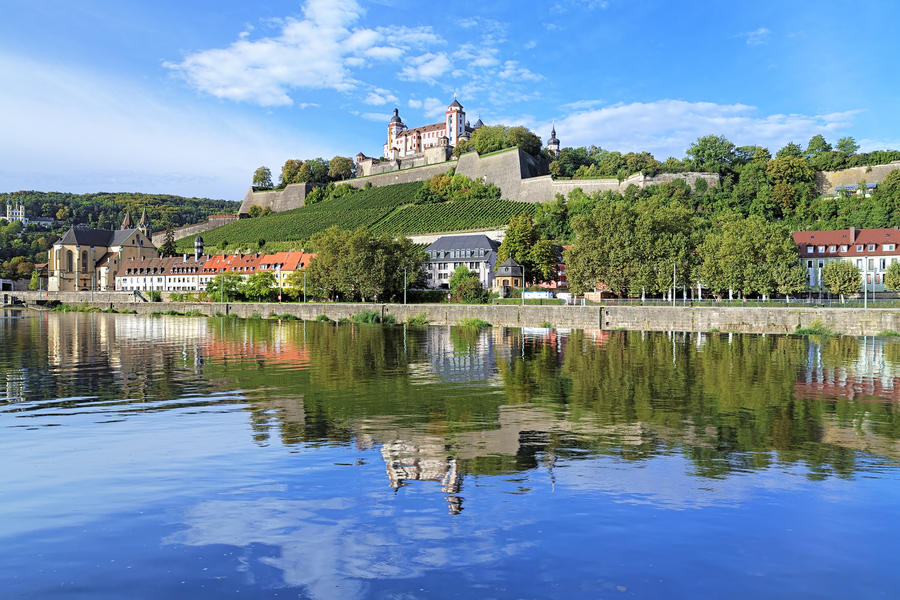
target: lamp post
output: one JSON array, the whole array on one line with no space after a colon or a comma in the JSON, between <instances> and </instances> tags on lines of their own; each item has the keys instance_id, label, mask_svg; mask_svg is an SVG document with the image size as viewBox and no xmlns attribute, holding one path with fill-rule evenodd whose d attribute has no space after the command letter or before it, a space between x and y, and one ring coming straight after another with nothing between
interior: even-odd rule
<instances>
[{"instance_id":1,"label":"lamp post","mask_svg":"<svg viewBox=\"0 0 900 600\"><path fill-rule=\"evenodd\" d=\"M673 308L675 305L676 282L676 264L677 263L673 262L673 277L672 296L671 301Z\"/></svg>"},{"instance_id":2,"label":"lamp post","mask_svg":"<svg viewBox=\"0 0 900 600\"><path fill-rule=\"evenodd\" d=\"M306 291L306 272L304 268L303 275L303 302L305 303L307 302Z\"/></svg>"},{"instance_id":3,"label":"lamp post","mask_svg":"<svg viewBox=\"0 0 900 600\"><path fill-rule=\"evenodd\" d=\"M404 283L403 304L406 305L407 303L407 267L405 266L403 267L404 275Z\"/></svg>"},{"instance_id":4,"label":"lamp post","mask_svg":"<svg viewBox=\"0 0 900 600\"><path fill-rule=\"evenodd\" d=\"M522 266L521 264L522 280L521 302L524 307L525 301L524 303L525 297L524 298L525 288L525 268L524 263Z\"/></svg>"}]
</instances>

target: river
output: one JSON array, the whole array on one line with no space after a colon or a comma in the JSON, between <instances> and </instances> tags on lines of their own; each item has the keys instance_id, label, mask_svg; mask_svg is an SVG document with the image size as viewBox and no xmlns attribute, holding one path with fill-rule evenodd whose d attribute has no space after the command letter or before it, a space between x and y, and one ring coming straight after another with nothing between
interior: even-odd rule
<instances>
[{"instance_id":1,"label":"river","mask_svg":"<svg viewBox=\"0 0 900 600\"><path fill-rule=\"evenodd\" d=\"M900 589L895 555L900 519L900 341L895 339L494 328L479 331L435 326L418 328L220 318L0 312L0 596L7 598L890 598Z\"/></svg>"}]
</instances>

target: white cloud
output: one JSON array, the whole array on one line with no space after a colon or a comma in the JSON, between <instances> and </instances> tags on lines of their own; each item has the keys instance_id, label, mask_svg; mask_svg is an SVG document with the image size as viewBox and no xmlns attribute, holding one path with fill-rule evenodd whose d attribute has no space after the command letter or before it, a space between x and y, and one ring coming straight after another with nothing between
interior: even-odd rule
<instances>
[{"instance_id":1,"label":"white cloud","mask_svg":"<svg viewBox=\"0 0 900 600\"><path fill-rule=\"evenodd\" d=\"M391 114L382 113L374 112L365 112L361 113L355 112L358 116L364 119L377 122L382 122L386 124L390 121Z\"/></svg>"},{"instance_id":2,"label":"white cloud","mask_svg":"<svg viewBox=\"0 0 900 600\"><path fill-rule=\"evenodd\" d=\"M363 10L355 0L308 0L304 6L302 19L291 17L272 21L277 30L274 36L251 40L247 29L227 48L208 49L190 53L180 62L164 62L165 66L179 75L197 90L220 98L266 106L291 105L294 101L292 91L303 89L330 89L345 93L364 85L353 76L352 70L364 67L371 61L395 61L400 59L408 48L420 48L445 42L430 27L370 28L350 29L361 17ZM407 78L412 80L429 81L450 69L446 55L425 54L414 59Z\"/></svg>"},{"instance_id":3,"label":"white cloud","mask_svg":"<svg viewBox=\"0 0 900 600\"><path fill-rule=\"evenodd\" d=\"M543 76L535 73L524 67L519 66L518 62L513 60L506 60L501 71L500 69L498 76L503 79L509 80L526 81L538 81L544 78Z\"/></svg>"},{"instance_id":4,"label":"white cloud","mask_svg":"<svg viewBox=\"0 0 900 600\"><path fill-rule=\"evenodd\" d=\"M424 103L420 100L412 98L411 97L408 101L408 105L409 107L414 109L418 109L422 108L423 104Z\"/></svg>"},{"instance_id":5,"label":"white cloud","mask_svg":"<svg viewBox=\"0 0 900 600\"><path fill-rule=\"evenodd\" d=\"M598 145L608 149L624 151L649 151L661 159L670 156L683 156L685 151L698 137L709 134L723 135L737 145L759 144L767 146L774 152L790 141L803 143L817 133L832 137L849 126L858 111L848 111L821 115L783 114L760 115L756 107L740 104L721 104L710 102L694 102L667 99L652 102L621 104L575 112L556 121L556 130L564 146ZM536 125L539 130L549 129L549 122Z\"/></svg>"},{"instance_id":6,"label":"white cloud","mask_svg":"<svg viewBox=\"0 0 900 600\"><path fill-rule=\"evenodd\" d=\"M762 27L752 31L741 34L746 40L746 45L759 45L767 42L772 32L768 28Z\"/></svg>"},{"instance_id":7,"label":"white cloud","mask_svg":"<svg viewBox=\"0 0 900 600\"><path fill-rule=\"evenodd\" d=\"M523 46L524 49L534 49L537 45L537 41L535 40L528 40Z\"/></svg>"},{"instance_id":8,"label":"white cloud","mask_svg":"<svg viewBox=\"0 0 900 600\"><path fill-rule=\"evenodd\" d=\"M465 43L453 54L455 60L465 62L463 73L465 69L476 67L480 67L484 68L498 65L500 62L497 56L499 52L499 48Z\"/></svg>"},{"instance_id":9,"label":"white cloud","mask_svg":"<svg viewBox=\"0 0 900 600\"><path fill-rule=\"evenodd\" d=\"M114 191L135 191L241 199L253 170L264 163L275 171L286 158L335 154L339 150L314 134L297 138L276 127L269 127L264 119L249 120L220 105L198 109L182 103L170 103L153 89L127 80L110 80L76 68L32 61L23 57L0 53L0 72L4 73L4 84L19 91L15 94L0 94L0 114L15 114L17 118L5 120L0 132L0 189L29 189L79 192Z\"/></svg>"},{"instance_id":10,"label":"white cloud","mask_svg":"<svg viewBox=\"0 0 900 600\"><path fill-rule=\"evenodd\" d=\"M400 74L401 78L412 81L421 81L431 83L436 83L436 79L451 69L452 65L451 62L445 53L428 53L415 57L409 59L407 64L402 70Z\"/></svg>"},{"instance_id":11,"label":"white cloud","mask_svg":"<svg viewBox=\"0 0 900 600\"><path fill-rule=\"evenodd\" d=\"M390 103L397 103L399 99L388 90L377 88L367 95L364 101L367 104L378 106Z\"/></svg>"},{"instance_id":12,"label":"white cloud","mask_svg":"<svg viewBox=\"0 0 900 600\"><path fill-rule=\"evenodd\" d=\"M427 117L436 117L445 114L449 102L445 102L437 98L429 97L424 100L423 107L423 111Z\"/></svg>"}]
</instances>

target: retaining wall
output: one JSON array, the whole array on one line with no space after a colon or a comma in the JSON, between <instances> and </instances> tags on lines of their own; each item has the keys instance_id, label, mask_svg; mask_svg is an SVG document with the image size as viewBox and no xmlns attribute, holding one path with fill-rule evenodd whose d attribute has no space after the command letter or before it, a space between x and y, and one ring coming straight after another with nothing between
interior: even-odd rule
<instances>
[{"instance_id":1,"label":"retaining wall","mask_svg":"<svg viewBox=\"0 0 900 600\"><path fill-rule=\"evenodd\" d=\"M836 171L821 171L816 173L816 183L819 193L835 193L838 186L849 185L857 185L862 181L881 184L889 173L900 168L900 161L895 161L883 165L853 167Z\"/></svg>"},{"instance_id":2,"label":"retaining wall","mask_svg":"<svg viewBox=\"0 0 900 600\"><path fill-rule=\"evenodd\" d=\"M791 333L799 327L808 327L817 321L836 332L851 335L874 335L889 330L900 331L900 309L789 308L767 307L660 307L638 306L605 306L602 313L602 328L657 331L709 331L714 329L747 333Z\"/></svg>"}]
</instances>

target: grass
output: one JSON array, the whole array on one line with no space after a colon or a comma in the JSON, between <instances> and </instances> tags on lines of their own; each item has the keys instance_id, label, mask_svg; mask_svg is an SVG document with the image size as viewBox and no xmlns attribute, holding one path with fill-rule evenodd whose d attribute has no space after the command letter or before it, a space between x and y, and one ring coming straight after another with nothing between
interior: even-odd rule
<instances>
[{"instance_id":1,"label":"grass","mask_svg":"<svg viewBox=\"0 0 900 600\"><path fill-rule=\"evenodd\" d=\"M316 317L315 321L319 322L330 323L335 322L325 314L321 314Z\"/></svg>"},{"instance_id":2,"label":"grass","mask_svg":"<svg viewBox=\"0 0 900 600\"><path fill-rule=\"evenodd\" d=\"M472 317L463 320L458 323L458 326L461 327L473 329L480 329L484 328L491 327L491 324L483 320L476 318Z\"/></svg>"},{"instance_id":3,"label":"grass","mask_svg":"<svg viewBox=\"0 0 900 600\"><path fill-rule=\"evenodd\" d=\"M359 324L378 324L391 325L396 323L396 319L394 315L388 314L381 316L379 312L372 310L366 310L351 316L352 322Z\"/></svg>"},{"instance_id":4,"label":"grass","mask_svg":"<svg viewBox=\"0 0 900 600\"><path fill-rule=\"evenodd\" d=\"M722 331L718 328L711 328L709 331L709 333L718 333Z\"/></svg>"},{"instance_id":5,"label":"grass","mask_svg":"<svg viewBox=\"0 0 900 600\"><path fill-rule=\"evenodd\" d=\"M407 320L407 325L417 327L426 326L428 323L426 313L422 312L415 315L411 317Z\"/></svg>"},{"instance_id":6,"label":"grass","mask_svg":"<svg viewBox=\"0 0 900 600\"><path fill-rule=\"evenodd\" d=\"M803 328L798 326L794 333L798 335L811 336L832 336L837 335L836 333L817 319L812 322L808 327Z\"/></svg>"},{"instance_id":7,"label":"grass","mask_svg":"<svg viewBox=\"0 0 900 600\"><path fill-rule=\"evenodd\" d=\"M546 328L550 329L554 328L553 324L548 321L544 321L540 326L542 328Z\"/></svg>"},{"instance_id":8,"label":"grass","mask_svg":"<svg viewBox=\"0 0 900 600\"><path fill-rule=\"evenodd\" d=\"M879 337L900 337L900 333L895 330L886 330L875 334Z\"/></svg>"},{"instance_id":9,"label":"grass","mask_svg":"<svg viewBox=\"0 0 900 600\"><path fill-rule=\"evenodd\" d=\"M302 320L298 316L291 314L283 313L285 314L272 314L269 319L276 320L283 320L292 321Z\"/></svg>"}]
</instances>

